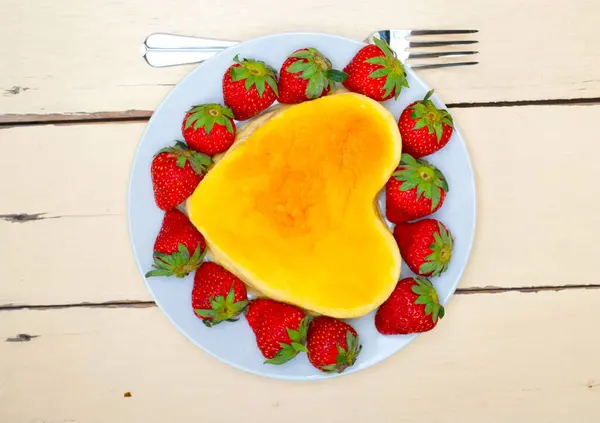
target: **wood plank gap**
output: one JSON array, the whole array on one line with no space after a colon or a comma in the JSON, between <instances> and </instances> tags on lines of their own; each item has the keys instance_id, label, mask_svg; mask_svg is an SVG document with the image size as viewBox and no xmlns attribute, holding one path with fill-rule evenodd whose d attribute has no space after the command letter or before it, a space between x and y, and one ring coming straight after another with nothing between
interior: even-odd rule
<instances>
[{"instance_id":1,"label":"wood plank gap","mask_svg":"<svg viewBox=\"0 0 600 423\"><path fill-rule=\"evenodd\" d=\"M142 110L128 110L120 112L116 111L110 112L81 113L31 114L8 114L0 115L0 129L9 127L22 126L51 125L86 124L129 122L143 122L148 120L154 111Z\"/></svg>"},{"instance_id":2,"label":"wood plank gap","mask_svg":"<svg viewBox=\"0 0 600 423\"><path fill-rule=\"evenodd\" d=\"M59 125L115 123L122 122L126 123L137 122L144 122L148 121L153 112L145 110L128 110L123 112L106 112L84 113L62 114L8 114L0 115L0 129L18 126ZM600 104L600 97L594 97L592 98L550 99L538 100L524 100L489 102L468 102L446 103L448 109L516 107L530 106L567 105L595 105Z\"/></svg>"},{"instance_id":3,"label":"wood plank gap","mask_svg":"<svg viewBox=\"0 0 600 423\"><path fill-rule=\"evenodd\" d=\"M509 107L536 106L559 105L595 105L600 104L600 97L596 97L594 98L582 98L560 99L532 100L503 101L493 102L470 102L448 103L445 105L449 108L486 108Z\"/></svg>"},{"instance_id":4,"label":"wood plank gap","mask_svg":"<svg viewBox=\"0 0 600 423\"><path fill-rule=\"evenodd\" d=\"M600 284L580 284L578 285L550 286L522 287L506 287L506 288L490 286L486 287L460 288L456 290L456 294L468 295L471 294L493 294L510 292L535 293L545 291L561 291L566 290L589 289L600 289Z\"/></svg>"},{"instance_id":5,"label":"wood plank gap","mask_svg":"<svg viewBox=\"0 0 600 423\"><path fill-rule=\"evenodd\" d=\"M12 304L0 305L0 311L25 310L23 309L34 310L50 310L55 309L78 308L144 308L155 307L157 303L150 301L120 300L122 301L112 301L96 303L85 302L83 303L63 304L45 305L14 305Z\"/></svg>"},{"instance_id":6,"label":"wood plank gap","mask_svg":"<svg viewBox=\"0 0 600 423\"><path fill-rule=\"evenodd\" d=\"M39 305L24 305L12 304L0 305L0 311L23 310L23 309L38 310L64 309L67 308L144 308L155 307L156 303L152 301L121 300L119 301L112 301L96 303L87 302L67 304ZM591 289L600 289L600 284L596 285L545 286L533 287L511 287L507 288L493 287L469 288L460 288L455 291L456 295L487 294L498 294L510 292L530 293L534 293L546 291L555 292L566 290Z\"/></svg>"},{"instance_id":7,"label":"wood plank gap","mask_svg":"<svg viewBox=\"0 0 600 423\"><path fill-rule=\"evenodd\" d=\"M74 218L91 218L104 217L121 216L124 214L108 213L104 214L74 215L54 215L48 216L46 212L39 213L27 213L5 214L0 214L0 221L2 220L7 221L13 223L27 223L31 222L51 219Z\"/></svg>"}]
</instances>

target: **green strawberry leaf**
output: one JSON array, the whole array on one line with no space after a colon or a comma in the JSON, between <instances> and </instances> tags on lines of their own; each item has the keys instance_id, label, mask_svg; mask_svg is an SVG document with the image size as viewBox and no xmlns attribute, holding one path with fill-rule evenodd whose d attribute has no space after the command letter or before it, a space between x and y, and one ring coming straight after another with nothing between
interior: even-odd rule
<instances>
[{"instance_id":1,"label":"green strawberry leaf","mask_svg":"<svg viewBox=\"0 0 600 423\"><path fill-rule=\"evenodd\" d=\"M230 119L225 119L224 123L227 131L233 134L234 132L233 124L232 123Z\"/></svg>"},{"instance_id":2,"label":"green strawberry leaf","mask_svg":"<svg viewBox=\"0 0 600 423\"><path fill-rule=\"evenodd\" d=\"M412 288L413 292L419 295L413 304L425 305L424 311L426 316L431 314L433 323L437 323L438 318L443 318L444 314L444 307L439 302L437 291L431 282L427 279L415 277L413 280L416 284Z\"/></svg>"},{"instance_id":3,"label":"green strawberry leaf","mask_svg":"<svg viewBox=\"0 0 600 423\"><path fill-rule=\"evenodd\" d=\"M333 69L328 69L325 74L327 78L331 81L341 83L345 81L348 77L348 74L342 71L337 70Z\"/></svg>"},{"instance_id":4,"label":"green strawberry leaf","mask_svg":"<svg viewBox=\"0 0 600 423\"><path fill-rule=\"evenodd\" d=\"M261 61L246 58L242 60L239 59L239 54L232 60L241 66L235 66L231 68L231 73L232 81L236 82L244 80L244 87L246 91L250 91L252 86L256 86L257 91L262 98L265 90L265 83L269 85L277 95L277 84L276 80L277 76L277 72L272 67Z\"/></svg>"},{"instance_id":5,"label":"green strawberry leaf","mask_svg":"<svg viewBox=\"0 0 600 423\"><path fill-rule=\"evenodd\" d=\"M241 67L234 67L231 69L231 73L232 81L236 82L247 78L247 74L245 70Z\"/></svg>"},{"instance_id":6,"label":"green strawberry leaf","mask_svg":"<svg viewBox=\"0 0 600 423\"><path fill-rule=\"evenodd\" d=\"M419 181L417 180L406 180L400 187L399 189L402 191L407 191L416 187L419 185Z\"/></svg>"},{"instance_id":7,"label":"green strawberry leaf","mask_svg":"<svg viewBox=\"0 0 600 423\"><path fill-rule=\"evenodd\" d=\"M224 321L234 322L238 320L238 316L244 311L249 302L248 300L235 301L235 283L232 284L226 296L220 295L209 298L211 309L196 309L195 313L211 321L206 325L211 327Z\"/></svg>"},{"instance_id":8,"label":"green strawberry leaf","mask_svg":"<svg viewBox=\"0 0 600 423\"><path fill-rule=\"evenodd\" d=\"M412 131L413 130L418 130L422 128L427 126L427 121L424 119L422 118L418 120L413 127Z\"/></svg>"},{"instance_id":9,"label":"green strawberry leaf","mask_svg":"<svg viewBox=\"0 0 600 423\"><path fill-rule=\"evenodd\" d=\"M400 191L408 191L416 188L416 196L417 200L423 197L431 200L431 211L435 210L442 200L442 191L447 192L448 188L447 182L441 171L423 159L416 160L411 156L403 153L399 168L391 175L402 184L398 187Z\"/></svg>"},{"instance_id":10,"label":"green strawberry leaf","mask_svg":"<svg viewBox=\"0 0 600 423\"><path fill-rule=\"evenodd\" d=\"M418 163L416 159L410 155L406 153L403 153L401 156L401 162L407 165L412 166L417 166Z\"/></svg>"},{"instance_id":11,"label":"green strawberry leaf","mask_svg":"<svg viewBox=\"0 0 600 423\"><path fill-rule=\"evenodd\" d=\"M366 63L384 66L387 65L387 61L384 57L376 56L378 57L373 57L366 60L365 61Z\"/></svg>"},{"instance_id":12,"label":"green strawberry leaf","mask_svg":"<svg viewBox=\"0 0 600 423\"><path fill-rule=\"evenodd\" d=\"M262 97L264 93L265 89L265 79L260 79L256 81L256 87L260 97Z\"/></svg>"},{"instance_id":13,"label":"green strawberry leaf","mask_svg":"<svg viewBox=\"0 0 600 423\"><path fill-rule=\"evenodd\" d=\"M394 52L386 41L378 38L373 38L373 41L376 46L380 48L386 57L396 57L396 56L395 52Z\"/></svg>"},{"instance_id":14,"label":"green strawberry leaf","mask_svg":"<svg viewBox=\"0 0 600 423\"><path fill-rule=\"evenodd\" d=\"M410 106L413 110L410 118L416 121L423 122L422 126L417 127L416 124L413 130L419 129L422 127L427 127L429 135L435 133L437 141L440 142L443 135L444 124L445 125L453 128L453 123L451 115L444 109L442 110L438 109L430 98L433 93L433 90L427 93L424 99Z\"/></svg>"},{"instance_id":15,"label":"green strawberry leaf","mask_svg":"<svg viewBox=\"0 0 600 423\"><path fill-rule=\"evenodd\" d=\"M437 142L441 141L443 130L442 124L443 123L435 121L433 125L435 130L437 140L439 141Z\"/></svg>"},{"instance_id":16,"label":"green strawberry leaf","mask_svg":"<svg viewBox=\"0 0 600 423\"><path fill-rule=\"evenodd\" d=\"M441 195L440 191L436 186L435 188L430 190L431 192L430 196L431 200L431 206L433 210L437 207L441 200ZM431 187L432 186L428 187L431 188Z\"/></svg>"},{"instance_id":17,"label":"green strawberry leaf","mask_svg":"<svg viewBox=\"0 0 600 423\"><path fill-rule=\"evenodd\" d=\"M287 72L292 73L298 73L306 70L310 67L314 65L310 63L300 60L299 60L290 65L286 70Z\"/></svg>"},{"instance_id":18,"label":"green strawberry leaf","mask_svg":"<svg viewBox=\"0 0 600 423\"><path fill-rule=\"evenodd\" d=\"M291 54L290 57L300 58L305 59L310 59L314 57L313 53L309 50L301 49L303 50L299 50Z\"/></svg>"},{"instance_id":19,"label":"green strawberry leaf","mask_svg":"<svg viewBox=\"0 0 600 423\"><path fill-rule=\"evenodd\" d=\"M281 344L282 347L272 359L264 360L264 364L280 365L286 363L298 355L298 350L294 350L292 346L285 344Z\"/></svg>"},{"instance_id":20,"label":"green strawberry leaf","mask_svg":"<svg viewBox=\"0 0 600 423\"><path fill-rule=\"evenodd\" d=\"M452 237L448 230L440 223L438 223L438 232L433 233L434 240L430 246L431 253L426 257L425 261L419 268L419 273L426 274L431 274L431 276L437 276L446 271L452 256L453 242Z\"/></svg>"},{"instance_id":21,"label":"green strawberry leaf","mask_svg":"<svg viewBox=\"0 0 600 423\"><path fill-rule=\"evenodd\" d=\"M309 80L311 78L316 74L320 72L320 68L315 65L311 65L301 74L301 78L305 80Z\"/></svg>"},{"instance_id":22,"label":"green strawberry leaf","mask_svg":"<svg viewBox=\"0 0 600 423\"><path fill-rule=\"evenodd\" d=\"M166 269L157 268L146 273L145 276L146 277L166 276L171 276L173 271Z\"/></svg>"},{"instance_id":23,"label":"green strawberry leaf","mask_svg":"<svg viewBox=\"0 0 600 423\"><path fill-rule=\"evenodd\" d=\"M316 75L310 79L308 83L306 93L308 98L316 98L320 96L324 88L322 84L323 84L324 81L318 76Z\"/></svg>"},{"instance_id":24,"label":"green strawberry leaf","mask_svg":"<svg viewBox=\"0 0 600 423\"><path fill-rule=\"evenodd\" d=\"M266 78L266 83L269 85L276 95L278 95L278 88L277 83L275 79L271 77L267 77L269 78Z\"/></svg>"},{"instance_id":25,"label":"green strawberry leaf","mask_svg":"<svg viewBox=\"0 0 600 423\"><path fill-rule=\"evenodd\" d=\"M153 265L154 269L146 273L145 277L168 276L174 276L181 278L196 270L203 262L206 251L202 252L199 245L190 258L188 249L181 243L177 245L179 250L169 255L161 253L154 253L153 257L155 261Z\"/></svg>"},{"instance_id":26,"label":"green strawberry leaf","mask_svg":"<svg viewBox=\"0 0 600 423\"><path fill-rule=\"evenodd\" d=\"M303 345L299 343L295 342L292 342L291 344L294 350L298 351L299 352L308 352L307 348Z\"/></svg>"},{"instance_id":27,"label":"green strawberry leaf","mask_svg":"<svg viewBox=\"0 0 600 423\"><path fill-rule=\"evenodd\" d=\"M311 99L320 97L328 86L331 90L336 82L343 82L347 77L347 73L333 69L330 60L316 49L310 47L293 53L290 57L301 59L288 66L286 70L291 73L301 73L299 77L308 81L307 87L305 93L307 98Z\"/></svg>"},{"instance_id":28,"label":"green strawberry leaf","mask_svg":"<svg viewBox=\"0 0 600 423\"><path fill-rule=\"evenodd\" d=\"M233 127L230 119L233 119L233 113L230 108L214 103L193 106L188 112L190 114L185 123L185 129L187 129L193 125L194 131L203 128L206 134L210 134L215 124L225 126L230 133L233 133Z\"/></svg>"},{"instance_id":29,"label":"green strawberry leaf","mask_svg":"<svg viewBox=\"0 0 600 423\"><path fill-rule=\"evenodd\" d=\"M377 78L384 77L390 74L391 72L391 70L387 68L381 68L372 72L369 76L371 78ZM386 85L390 83L386 81Z\"/></svg>"}]
</instances>

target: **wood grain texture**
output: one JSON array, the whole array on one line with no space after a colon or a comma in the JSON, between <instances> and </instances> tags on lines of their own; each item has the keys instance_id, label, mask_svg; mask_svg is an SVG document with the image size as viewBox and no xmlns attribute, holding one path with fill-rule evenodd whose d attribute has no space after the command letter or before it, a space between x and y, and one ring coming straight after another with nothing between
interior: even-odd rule
<instances>
[{"instance_id":1,"label":"wood grain texture","mask_svg":"<svg viewBox=\"0 0 600 423\"><path fill-rule=\"evenodd\" d=\"M0 147L4 152L0 157L0 197L4 199L0 204L0 215L24 213L46 213L45 217L61 215L65 216L80 215L124 214L126 210L128 180L136 149L146 123L112 123L100 124L57 126L29 126L0 129ZM9 175L18 175L18 179Z\"/></svg>"},{"instance_id":2,"label":"wood grain texture","mask_svg":"<svg viewBox=\"0 0 600 423\"><path fill-rule=\"evenodd\" d=\"M0 45L0 56L9 59L0 61L0 114L8 115L3 120L24 120L15 115L76 114L154 110L168 92L192 67L152 69L140 58L139 47L147 35L156 31L241 40L276 32L297 31L316 31L334 33L360 40L375 30L386 28L478 28L481 52L479 65L467 68L425 71L422 75L446 102L467 102L594 97L600 97L600 80L597 73L600 50L596 48L598 3L594 0L534 0L528 1L454 0L450 8L445 0L432 0L425 3L408 0L380 0L376 6L368 2L340 0L309 0L290 7L287 3L273 0L254 0L251 7L242 0L214 1L208 5L192 0L180 0L176 6L164 1L149 8L144 0L113 1L93 0L83 2L74 0L28 1L7 0L3 4L5 12L0 17L0 38L11 41Z\"/></svg>"},{"instance_id":3,"label":"wood grain texture","mask_svg":"<svg viewBox=\"0 0 600 423\"><path fill-rule=\"evenodd\" d=\"M12 257L0 270L0 304L38 305L151 299L135 266L128 238L126 219L126 197L130 167L144 123L19 127L0 130L0 199L0 234L2 255ZM599 285L600 281L593 267L576 263L594 263L600 231L600 203L592 195L600 176L594 139L600 106L547 106L488 109L457 109L452 112L468 144L476 174L478 210L477 230L471 260L460 284L460 288ZM29 254L13 254L25 250Z\"/></svg>"},{"instance_id":4,"label":"wood grain texture","mask_svg":"<svg viewBox=\"0 0 600 423\"><path fill-rule=\"evenodd\" d=\"M479 423L531 422L562 423L574 418L579 423L596 423L600 418L600 368L594 351L600 346L595 307L600 300L600 291L565 291L560 293L473 295L455 297L449 305L447 315L433 332L424 335L395 356L363 372L317 383L282 382L250 375L225 365L193 345L174 329L158 309L75 309L44 311L0 311L0 421L15 423L74 421L89 423L145 421L150 422L207 420L213 423L240 421L332 422L336 423L376 421L384 423L439 423L446 422ZM16 338L20 333L38 337L22 342L3 342L7 338Z\"/></svg>"},{"instance_id":5,"label":"wood grain texture","mask_svg":"<svg viewBox=\"0 0 600 423\"><path fill-rule=\"evenodd\" d=\"M144 280L137 270L130 245L126 219L121 215L91 217L75 217L59 219L49 219L28 223L13 223L0 221L0 257L10 258L3 261L0 270L0 305L39 305L126 300L150 300L150 295L145 286Z\"/></svg>"}]
</instances>

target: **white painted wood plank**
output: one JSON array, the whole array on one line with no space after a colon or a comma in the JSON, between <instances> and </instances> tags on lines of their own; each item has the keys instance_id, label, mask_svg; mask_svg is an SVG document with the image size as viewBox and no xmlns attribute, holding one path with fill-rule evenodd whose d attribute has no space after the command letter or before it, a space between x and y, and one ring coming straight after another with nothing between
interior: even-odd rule
<instances>
[{"instance_id":1,"label":"white painted wood plank","mask_svg":"<svg viewBox=\"0 0 600 423\"><path fill-rule=\"evenodd\" d=\"M150 300L150 294L146 289L144 280L137 270L129 240L127 224L124 215L106 216L78 217L45 220L29 223L18 223L0 222L0 255L2 262L0 269L0 305L24 305L66 304L85 302L102 302L118 300Z\"/></svg>"},{"instance_id":2,"label":"white painted wood plank","mask_svg":"<svg viewBox=\"0 0 600 423\"><path fill-rule=\"evenodd\" d=\"M191 67L152 69L139 56L139 46L149 33L165 32L241 40L276 32L295 31L318 31L338 34L359 40L375 30L386 28L476 28L480 30L480 64L475 67L428 71L422 74L446 102L478 102L559 98L600 97L600 82L597 72L600 61L600 51L595 44L598 34L596 19L600 11L600 3L593 0L534 0L523 2L518 0L494 1L455 0L451 4L443 0L432 0L425 3L408 0L380 0L377 4L356 0L309 0L292 8L285 2L270 0L255 0L250 7L242 0L202 2L182 0L175 5L169 2L160 2L149 7L145 0L91 1L59 0L49 2L41 0L24 1L8 0L3 3L4 12L0 16L0 38L7 41L0 45L0 111L3 121L23 118L15 115L79 114L136 110L153 110L176 82L190 71Z\"/></svg>"},{"instance_id":3,"label":"white painted wood plank","mask_svg":"<svg viewBox=\"0 0 600 423\"><path fill-rule=\"evenodd\" d=\"M137 147L146 123L113 123L104 124L27 126L0 129L0 199L0 214L31 213L46 213L50 216L67 215L125 214L129 174Z\"/></svg>"},{"instance_id":4,"label":"white painted wood plank","mask_svg":"<svg viewBox=\"0 0 600 423\"><path fill-rule=\"evenodd\" d=\"M134 309L74 309L0 312L0 341L21 333L40 336L28 342L0 342L0 421L16 423L73 421L91 423L198 421L324 422L341 423L357 421L440 423L445 422L476 423L536 422L553 423L596 423L600 418L600 368L595 352L600 346L596 307L600 299L600 290L575 290L532 294L511 293L457 296L450 303L446 317L434 331L422 336L407 348L389 359L363 372L317 383L284 382L252 376L224 365L187 341L156 308Z\"/></svg>"}]
</instances>

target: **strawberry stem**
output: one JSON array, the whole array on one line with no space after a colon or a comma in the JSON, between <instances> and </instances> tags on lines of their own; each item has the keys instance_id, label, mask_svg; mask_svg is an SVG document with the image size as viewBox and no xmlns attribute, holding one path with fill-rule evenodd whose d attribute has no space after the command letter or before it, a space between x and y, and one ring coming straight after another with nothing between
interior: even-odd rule
<instances>
[{"instance_id":1,"label":"strawberry stem","mask_svg":"<svg viewBox=\"0 0 600 423\"><path fill-rule=\"evenodd\" d=\"M453 121L451 115L444 109L438 109L430 98L433 94L433 90L430 90L426 95L422 101L417 102L411 106L410 106L413 111L410 118L417 122L413 125L413 130L418 130L425 127L427 128L429 134L436 134L437 141L440 142L443 134L444 125L453 128Z\"/></svg>"},{"instance_id":2,"label":"strawberry stem","mask_svg":"<svg viewBox=\"0 0 600 423\"><path fill-rule=\"evenodd\" d=\"M249 91L254 85L260 97L262 97L265 90L265 84L272 88L276 95L278 95L277 78L277 71L273 68L265 63L265 62L247 58L240 60L239 55L235 55L233 61L241 66L233 66L230 71L232 79L235 82L245 80L245 89Z\"/></svg>"},{"instance_id":3,"label":"strawberry stem","mask_svg":"<svg viewBox=\"0 0 600 423\"><path fill-rule=\"evenodd\" d=\"M385 40L374 38L373 42L381 51L384 57L377 56L366 60L367 63L382 66L374 71L368 76L371 78L385 78L385 82L383 89L385 90L384 97L390 96L392 92L397 100L403 87L409 87L403 65L398 58L396 54Z\"/></svg>"},{"instance_id":4,"label":"strawberry stem","mask_svg":"<svg viewBox=\"0 0 600 423\"><path fill-rule=\"evenodd\" d=\"M453 241L451 233L438 221L438 232L433 232L434 239L433 243L429 247L432 253L426 257L425 261L419 268L419 273L425 275L438 276L447 270L452 255L453 245Z\"/></svg>"},{"instance_id":5,"label":"strawberry stem","mask_svg":"<svg viewBox=\"0 0 600 423\"><path fill-rule=\"evenodd\" d=\"M338 353L335 364L326 365L321 367L321 370L328 373L336 372L337 373L341 373L351 366L355 364L357 358L363 346L359 342L358 334L355 336L349 329L346 334L346 339L347 349L343 348L338 342L337 347Z\"/></svg>"},{"instance_id":6,"label":"strawberry stem","mask_svg":"<svg viewBox=\"0 0 600 423\"><path fill-rule=\"evenodd\" d=\"M298 353L302 352L306 353L307 351L306 347L305 347L309 323L311 319L306 315L300 322L298 330L287 328L287 332L291 342L288 344L284 343L280 343L281 348L273 358L264 361L264 364L280 365L289 361L298 355Z\"/></svg>"},{"instance_id":7,"label":"strawberry stem","mask_svg":"<svg viewBox=\"0 0 600 423\"><path fill-rule=\"evenodd\" d=\"M185 122L185 129L187 129L193 125L194 131L203 128L207 136L211 133L214 126L216 124L224 126L228 132L234 134L234 129L231 120L235 118L232 111L230 108L214 103L209 103L211 104L198 105L191 108L188 112L190 115Z\"/></svg>"},{"instance_id":8,"label":"strawberry stem","mask_svg":"<svg viewBox=\"0 0 600 423\"><path fill-rule=\"evenodd\" d=\"M399 187L399 191L406 191L417 188L417 200L423 196L425 199L431 199L431 209L432 211L437 207L441 200L441 193L442 191L447 193L449 189L448 184L443 174L434 166L422 159L417 160L408 154L404 153L401 157L401 161L399 167L393 174L396 180L402 183Z\"/></svg>"},{"instance_id":9,"label":"strawberry stem","mask_svg":"<svg viewBox=\"0 0 600 423\"><path fill-rule=\"evenodd\" d=\"M317 98L321 96L326 87L334 88L335 82L342 82L346 80L348 76L345 72L333 69L330 60L315 48L311 47L299 50L291 54L290 57L299 59L286 68L286 72L297 74L298 72L300 79L309 80L306 91L307 98Z\"/></svg>"},{"instance_id":10,"label":"strawberry stem","mask_svg":"<svg viewBox=\"0 0 600 423\"><path fill-rule=\"evenodd\" d=\"M200 246L198 246L191 257L187 248L184 244L178 243L178 251L171 254L155 253L153 254L154 260L153 269L145 274L146 277L167 276L175 276L179 278L182 278L199 268L203 261L206 251L202 252L201 253Z\"/></svg>"},{"instance_id":11,"label":"strawberry stem","mask_svg":"<svg viewBox=\"0 0 600 423\"><path fill-rule=\"evenodd\" d=\"M417 283L411 289L419 297L415 300L415 304L421 304L425 305L425 315L431 315L433 323L437 323L438 318L443 318L445 314L444 307L440 304L437 292L434 286L429 280L422 278L414 277L413 280Z\"/></svg>"},{"instance_id":12,"label":"strawberry stem","mask_svg":"<svg viewBox=\"0 0 600 423\"><path fill-rule=\"evenodd\" d=\"M250 302L247 300L235 301L235 296L234 283L232 283L231 287L226 297L222 295L214 297L210 297L209 301L211 305L211 309L198 309L194 310L197 315L203 318L203 322L207 327L211 327L224 321L237 321L239 316L245 309Z\"/></svg>"}]
</instances>

